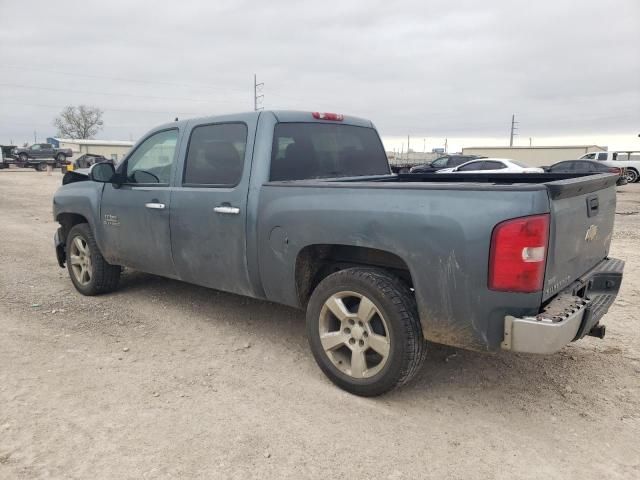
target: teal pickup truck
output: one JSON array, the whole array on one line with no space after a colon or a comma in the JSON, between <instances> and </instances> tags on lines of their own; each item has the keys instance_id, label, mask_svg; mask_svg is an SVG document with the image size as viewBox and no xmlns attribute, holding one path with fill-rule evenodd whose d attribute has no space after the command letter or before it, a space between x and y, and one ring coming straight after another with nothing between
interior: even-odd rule
<instances>
[{"instance_id":1,"label":"teal pickup truck","mask_svg":"<svg viewBox=\"0 0 640 480\"><path fill-rule=\"evenodd\" d=\"M601 320L616 296L622 280L623 262L608 256L614 223L616 174L392 174L379 135L370 120L330 113L279 111L264 111L177 121L148 132L117 167L107 162L67 173L53 200L54 219L61 224L54 237L59 266L66 267L76 290L87 296L115 291L123 267L305 309L310 348L321 370L337 385L357 395L376 396L412 379L424 361L428 341L487 352L502 350L549 354L586 335L604 336Z\"/></svg>"}]
</instances>

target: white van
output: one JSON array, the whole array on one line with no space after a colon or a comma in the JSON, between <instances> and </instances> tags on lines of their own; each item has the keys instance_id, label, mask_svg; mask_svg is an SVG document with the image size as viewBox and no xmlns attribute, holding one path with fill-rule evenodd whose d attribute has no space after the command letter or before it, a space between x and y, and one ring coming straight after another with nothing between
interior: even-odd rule
<instances>
[{"instance_id":1,"label":"white van","mask_svg":"<svg viewBox=\"0 0 640 480\"><path fill-rule=\"evenodd\" d=\"M638 182L640 175L640 151L616 151L612 152L592 152L584 155L579 159L588 159L600 161L607 166L622 168L626 168L626 176L628 183Z\"/></svg>"}]
</instances>

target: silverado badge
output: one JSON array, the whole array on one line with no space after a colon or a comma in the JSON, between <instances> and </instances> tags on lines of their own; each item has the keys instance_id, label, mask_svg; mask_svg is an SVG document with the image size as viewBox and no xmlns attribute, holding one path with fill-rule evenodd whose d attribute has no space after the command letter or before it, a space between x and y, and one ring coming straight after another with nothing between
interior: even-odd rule
<instances>
[{"instance_id":1,"label":"silverado badge","mask_svg":"<svg viewBox=\"0 0 640 480\"><path fill-rule=\"evenodd\" d=\"M592 225L587 229L585 237L585 241L590 242L596 239L598 233L598 229L597 225Z\"/></svg>"}]
</instances>

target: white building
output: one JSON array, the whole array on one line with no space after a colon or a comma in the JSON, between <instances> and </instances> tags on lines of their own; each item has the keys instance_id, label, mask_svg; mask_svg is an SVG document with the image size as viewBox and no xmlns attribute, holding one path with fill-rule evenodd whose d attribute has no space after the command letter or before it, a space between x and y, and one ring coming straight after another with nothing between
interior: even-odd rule
<instances>
[{"instance_id":1,"label":"white building","mask_svg":"<svg viewBox=\"0 0 640 480\"><path fill-rule=\"evenodd\" d=\"M520 161L530 166L547 166L560 161L566 160L577 159L586 153L607 151L607 147L603 147L596 145L578 145L576 146L543 146L521 147L466 147L462 149L462 153L466 155L476 155L494 158L505 158Z\"/></svg>"},{"instance_id":2,"label":"white building","mask_svg":"<svg viewBox=\"0 0 640 480\"><path fill-rule=\"evenodd\" d=\"M69 139L53 137L54 138L47 138L47 143L51 144L56 148L68 148L72 150L74 158L86 153L90 153L103 156L108 159L119 161L125 156L134 144L134 142L128 141L115 141L105 140L83 139Z\"/></svg>"}]
</instances>

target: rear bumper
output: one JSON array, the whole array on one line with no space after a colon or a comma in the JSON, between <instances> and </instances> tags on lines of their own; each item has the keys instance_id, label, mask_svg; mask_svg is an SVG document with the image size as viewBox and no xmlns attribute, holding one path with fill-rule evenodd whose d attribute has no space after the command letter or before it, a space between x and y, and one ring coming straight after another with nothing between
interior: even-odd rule
<instances>
[{"instance_id":1,"label":"rear bumper","mask_svg":"<svg viewBox=\"0 0 640 480\"><path fill-rule=\"evenodd\" d=\"M520 318L507 315L504 322L504 336L501 349L521 352L543 354L555 353L572 341L582 338L594 329L615 300L621 284L624 266L624 262L617 259L605 259L593 269L551 300L537 316Z\"/></svg>"}]
</instances>

